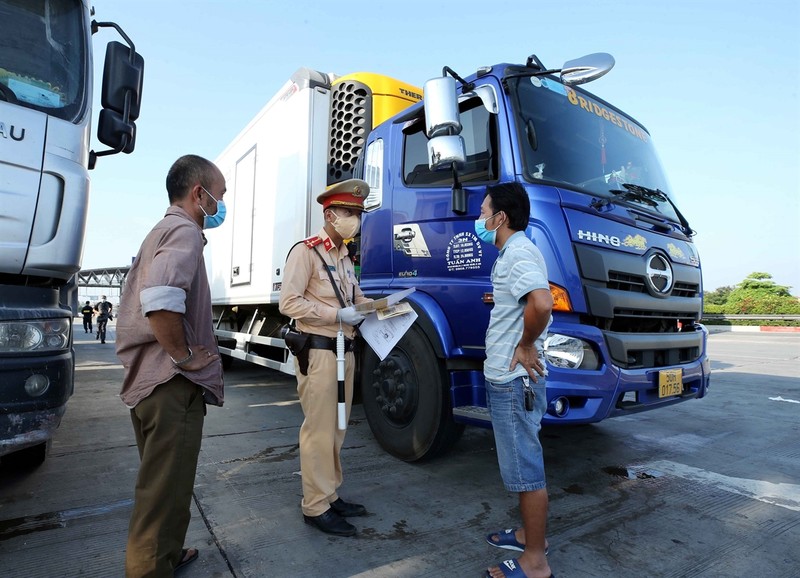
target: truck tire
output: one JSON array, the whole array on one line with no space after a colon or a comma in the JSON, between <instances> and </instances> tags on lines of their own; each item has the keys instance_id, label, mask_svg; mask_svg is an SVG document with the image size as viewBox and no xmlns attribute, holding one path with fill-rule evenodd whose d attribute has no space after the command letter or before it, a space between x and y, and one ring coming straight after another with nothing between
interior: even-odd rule
<instances>
[{"instance_id":1,"label":"truck tire","mask_svg":"<svg viewBox=\"0 0 800 578\"><path fill-rule=\"evenodd\" d=\"M437 358L429 341L418 325L414 324L383 361L365 344L361 368L361 385L362 401L367 420L376 439L386 452L402 460L409 462L432 458L448 451L462 434L464 426L453 422L447 375L442 361Z\"/></svg>"}]
</instances>

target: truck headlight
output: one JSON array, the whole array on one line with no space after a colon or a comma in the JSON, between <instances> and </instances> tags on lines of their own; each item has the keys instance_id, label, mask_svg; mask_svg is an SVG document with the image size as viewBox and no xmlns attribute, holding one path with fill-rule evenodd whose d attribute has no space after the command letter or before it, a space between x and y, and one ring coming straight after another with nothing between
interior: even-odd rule
<instances>
[{"instance_id":1,"label":"truck headlight","mask_svg":"<svg viewBox=\"0 0 800 578\"><path fill-rule=\"evenodd\" d=\"M39 321L22 321L0 322L0 353L21 352L41 352L67 350L69 343L70 322L66 319L48 319Z\"/></svg>"},{"instance_id":2,"label":"truck headlight","mask_svg":"<svg viewBox=\"0 0 800 578\"><path fill-rule=\"evenodd\" d=\"M547 362L555 368L595 370L599 367L599 360L590 343L574 337L558 334L549 334L544 343L544 355Z\"/></svg>"}]
</instances>

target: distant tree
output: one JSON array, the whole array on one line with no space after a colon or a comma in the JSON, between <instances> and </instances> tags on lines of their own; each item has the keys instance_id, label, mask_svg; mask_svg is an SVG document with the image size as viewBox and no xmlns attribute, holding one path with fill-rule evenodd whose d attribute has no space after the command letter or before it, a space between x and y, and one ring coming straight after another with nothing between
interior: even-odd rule
<instances>
[{"instance_id":1,"label":"distant tree","mask_svg":"<svg viewBox=\"0 0 800 578\"><path fill-rule=\"evenodd\" d=\"M777 285L770 274L761 272L753 272L729 293L723 308L725 313L732 314L800 314L800 301L789 293L790 287Z\"/></svg>"},{"instance_id":2,"label":"distant tree","mask_svg":"<svg viewBox=\"0 0 800 578\"><path fill-rule=\"evenodd\" d=\"M714 305L724 305L727 301L730 294L734 289L734 286L724 286L718 288L713 291L704 293L704 303Z\"/></svg>"},{"instance_id":3,"label":"distant tree","mask_svg":"<svg viewBox=\"0 0 800 578\"><path fill-rule=\"evenodd\" d=\"M779 296L791 296L788 286L781 286L772 281L772 275L762 272L753 272L736 287L743 289L762 290L767 294Z\"/></svg>"}]
</instances>

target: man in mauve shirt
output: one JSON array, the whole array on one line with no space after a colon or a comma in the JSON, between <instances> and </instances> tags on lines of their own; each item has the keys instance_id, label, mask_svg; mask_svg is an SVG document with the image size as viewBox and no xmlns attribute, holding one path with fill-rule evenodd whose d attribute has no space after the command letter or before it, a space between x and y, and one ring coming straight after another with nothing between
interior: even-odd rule
<instances>
[{"instance_id":1,"label":"man in mauve shirt","mask_svg":"<svg viewBox=\"0 0 800 578\"><path fill-rule=\"evenodd\" d=\"M203 256L206 240L202 229L218 226L225 217L224 194L226 190L224 177L215 165L202 157L187 155L178 159L169 170L166 183L170 205L164 217L147 235L131 268L120 303L117 326L116 352L125 369L121 398L129 408L141 462L137 478L126 553L126 577L172 577L175 571L198 558L198 549L182 547L190 519L190 507L201 440L206 404L221 406L223 402L223 382L221 362L213 332L210 293Z\"/></svg>"}]
</instances>

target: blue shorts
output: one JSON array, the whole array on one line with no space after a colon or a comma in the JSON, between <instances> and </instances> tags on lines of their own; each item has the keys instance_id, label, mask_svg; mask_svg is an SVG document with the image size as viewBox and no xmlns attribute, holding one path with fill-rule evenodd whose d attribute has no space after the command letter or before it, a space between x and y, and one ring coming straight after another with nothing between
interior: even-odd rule
<instances>
[{"instance_id":1,"label":"blue shorts","mask_svg":"<svg viewBox=\"0 0 800 578\"><path fill-rule=\"evenodd\" d=\"M543 454L538 434L541 427L541 420L546 409L545 379L537 375L537 384L528 378L518 377L509 382L500 384L486 380L487 404L491 416L494 433L501 476L507 490L513 492L522 492L539 490L546 487ZM535 395L533 411L527 411L524 404L523 379L529 380L529 384Z\"/></svg>"}]
</instances>

